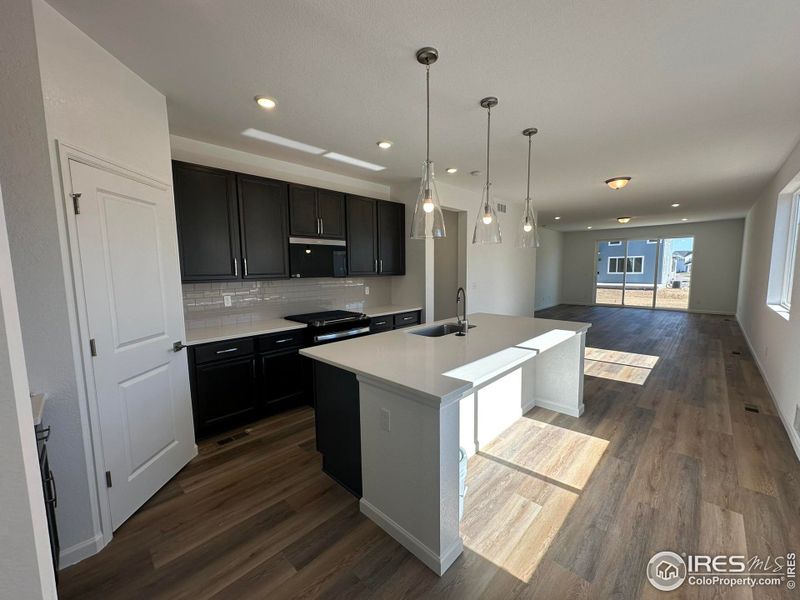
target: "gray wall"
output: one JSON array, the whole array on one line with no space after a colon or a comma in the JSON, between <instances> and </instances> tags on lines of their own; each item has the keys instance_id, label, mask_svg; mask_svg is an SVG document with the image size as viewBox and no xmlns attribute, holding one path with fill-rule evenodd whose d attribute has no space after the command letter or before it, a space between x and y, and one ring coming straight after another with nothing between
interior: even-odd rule
<instances>
[{"instance_id":1,"label":"gray wall","mask_svg":"<svg viewBox=\"0 0 800 600\"><path fill-rule=\"evenodd\" d=\"M797 314L792 314L790 319L785 319L767 305L767 297L778 201L782 194L788 195L800 188L800 144L798 144L774 178L764 190L747 216L742 263L742 276L737 317L764 378L777 405L782 419L797 454L800 458L800 436L792 425L796 410L800 410L799 394L800 381L800 320ZM795 263L792 313L800 312L800 259Z\"/></svg>"},{"instance_id":2,"label":"gray wall","mask_svg":"<svg viewBox=\"0 0 800 600\"><path fill-rule=\"evenodd\" d=\"M562 275L563 279L561 301L565 303L582 304L592 304L595 262L595 244L597 240L620 239L647 239L661 237L694 237L694 249L692 281L689 310L693 311L726 314L736 313L744 224L744 219L729 220L646 227L637 227L564 233L563 245Z\"/></svg>"},{"instance_id":3,"label":"gray wall","mask_svg":"<svg viewBox=\"0 0 800 600\"><path fill-rule=\"evenodd\" d=\"M444 210L443 213L447 237L434 241L434 319L439 320L456 316L456 295L459 285L459 247L462 242L459 235L458 213L450 210Z\"/></svg>"},{"instance_id":4,"label":"gray wall","mask_svg":"<svg viewBox=\"0 0 800 600\"><path fill-rule=\"evenodd\" d=\"M563 233L544 228L540 228L540 246L536 251L535 292L535 309L540 310L560 303L562 280Z\"/></svg>"}]
</instances>

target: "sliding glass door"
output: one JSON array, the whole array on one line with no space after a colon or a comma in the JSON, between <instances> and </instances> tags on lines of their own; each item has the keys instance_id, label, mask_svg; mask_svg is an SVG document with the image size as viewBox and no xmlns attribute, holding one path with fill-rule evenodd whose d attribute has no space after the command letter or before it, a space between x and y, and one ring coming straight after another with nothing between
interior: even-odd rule
<instances>
[{"instance_id":1,"label":"sliding glass door","mask_svg":"<svg viewBox=\"0 0 800 600\"><path fill-rule=\"evenodd\" d=\"M691 271L693 237L684 238L613 240L596 242L596 261L595 304L651 308L687 309Z\"/></svg>"}]
</instances>

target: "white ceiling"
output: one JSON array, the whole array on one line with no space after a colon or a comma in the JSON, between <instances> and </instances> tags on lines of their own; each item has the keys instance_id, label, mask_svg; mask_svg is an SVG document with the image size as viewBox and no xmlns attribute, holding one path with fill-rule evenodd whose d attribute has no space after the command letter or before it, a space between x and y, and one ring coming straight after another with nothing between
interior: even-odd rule
<instances>
[{"instance_id":1,"label":"white ceiling","mask_svg":"<svg viewBox=\"0 0 800 600\"><path fill-rule=\"evenodd\" d=\"M800 3L796 0L672 0L665 2L626 0L555 2L551 0L487 2L483 0L392 1L270 0L181 0L141 2L118 0L49 0L56 9L167 96L172 133L390 184L418 177L424 154L424 68L414 60L415 50L429 44L440 49L440 61L432 67L432 156L440 177L462 187L478 201L482 178L469 176L469 170L484 169L486 118L478 99L493 94L501 101L493 113L492 177L497 196L520 202L525 192L526 142L520 130L533 125L541 130L534 140L534 193L542 224L560 229L615 227L614 216L633 215L630 226L742 216L800 138ZM387 166L386 171L374 173L243 137L240 132L252 127ZM634 180L626 190L611 191L602 182L613 175L630 175ZM268 113L252 102L257 93L276 97L279 107ZM376 141L389 138L396 144L390 151L379 151ZM442 172L451 165L460 168L456 176Z\"/></svg>"}]
</instances>

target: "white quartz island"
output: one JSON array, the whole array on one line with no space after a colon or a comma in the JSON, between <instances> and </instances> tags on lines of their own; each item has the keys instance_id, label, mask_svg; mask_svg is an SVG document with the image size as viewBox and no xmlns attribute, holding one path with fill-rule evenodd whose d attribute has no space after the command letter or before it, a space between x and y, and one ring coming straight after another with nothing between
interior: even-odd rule
<instances>
[{"instance_id":1,"label":"white quartz island","mask_svg":"<svg viewBox=\"0 0 800 600\"><path fill-rule=\"evenodd\" d=\"M583 360L587 323L477 313L468 316L473 327L466 336L425 337L414 333L433 326L428 324L301 350L305 356L356 375L360 417L362 496L360 502L361 510L438 574L442 574L464 550L459 531L459 490L458 451L460 445L471 455L493 439L535 405L578 417L583 411Z\"/></svg>"}]
</instances>

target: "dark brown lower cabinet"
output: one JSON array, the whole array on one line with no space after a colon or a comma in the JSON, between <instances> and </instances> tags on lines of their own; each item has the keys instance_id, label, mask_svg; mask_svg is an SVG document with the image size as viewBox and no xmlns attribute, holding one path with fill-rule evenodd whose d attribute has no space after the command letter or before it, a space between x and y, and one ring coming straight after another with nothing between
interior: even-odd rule
<instances>
[{"instance_id":1,"label":"dark brown lower cabinet","mask_svg":"<svg viewBox=\"0 0 800 600\"><path fill-rule=\"evenodd\" d=\"M307 364L296 350L277 353L260 356L262 382L261 386L266 414L273 414L308 402L308 377L303 371Z\"/></svg>"}]
</instances>

